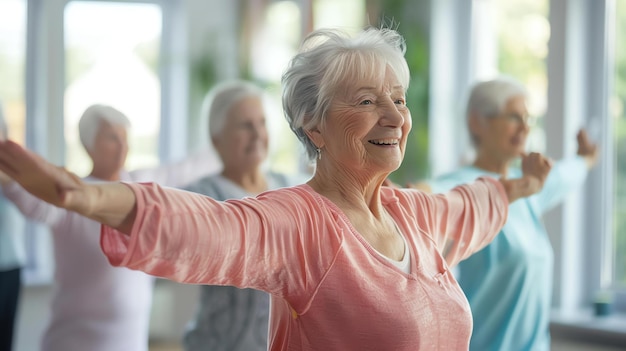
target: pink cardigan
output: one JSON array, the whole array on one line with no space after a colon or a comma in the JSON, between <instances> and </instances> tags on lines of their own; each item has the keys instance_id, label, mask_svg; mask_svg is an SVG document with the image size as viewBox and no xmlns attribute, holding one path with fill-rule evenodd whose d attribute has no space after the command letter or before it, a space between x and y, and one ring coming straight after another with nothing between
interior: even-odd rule
<instances>
[{"instance_id":1,"label":"pink cardigan","mask_svg":"<svg viewBox=\"0 0 626 351\"><path fill-rule=\"evenodd\" d=\"M112 264L141 270L151 274L186 283L226 285L259 289L272 294L269 347L275 350L466 350L473 325L468 303L448 268L490 243L506 221L509 200L499 182L485 177L473 184L457 187L446 195L431 195L415 190L383 188L381 195L383 203L405 237L410 250L411 272L407 275L375 251L354 228L339 208L306 185L269 191L254 198L218 202L204 196L160 187L154 184L128 184L137 196L137 216L131 235L127 236L106 226L102 227L101 246Z\"/></svg>"}]
</instances>

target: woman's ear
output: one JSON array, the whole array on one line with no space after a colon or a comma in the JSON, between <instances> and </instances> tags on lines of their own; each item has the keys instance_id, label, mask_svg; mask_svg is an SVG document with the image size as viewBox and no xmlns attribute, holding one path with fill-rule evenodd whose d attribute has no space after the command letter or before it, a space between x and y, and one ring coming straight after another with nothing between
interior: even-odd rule
<instances>
[{"instance_id":1,"label":"woman's ear","mask_svg":"<svg viewBox=\"0 0 626 351\"><path fill-rule=\"evenodd\" d=\"M305 133L308 137L316 146L316 147L321 149L325 145L323 137L321 133L317 127L314 128L309 130L304 130Z\"/></svg>"},{"instance_id":2,"label":"woman's ear","mask_svg":"<svg viewBox=\"0 0 626 351\"><path fill-rule=\"evenodd\" d=\"M483 133L485 127L484 118L483 118L475 113L471 113L468 118L468 127L470 131L470 134L476 138L480 138L480 137Z\"/></svg>"}]
</instances>

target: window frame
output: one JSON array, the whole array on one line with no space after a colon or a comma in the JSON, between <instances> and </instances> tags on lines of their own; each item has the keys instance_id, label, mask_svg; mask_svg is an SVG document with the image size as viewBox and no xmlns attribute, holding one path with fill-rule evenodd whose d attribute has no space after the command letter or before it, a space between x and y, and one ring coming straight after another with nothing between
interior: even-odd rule
<instances>
[{"instance_id":1,"label":"window frame","mask_svg":"<svg viewBox=\"0 0 626 351\"><path fill-rule=\"evenodd\" d=\"M612 237L612 211L610 202L612 194L612 138L605 137L611 129L608 107L612 81L612 54L610 44L612 33L611 12L615 0L551 0L549 11L551 34L547 61L548 87L548 103L545 122L546 154L555 159L576 154L575 132L582 126L588 126L590 116L601 117L602 132L600 138L601 160L595 169L591 171L583 188L573 194L561 205L543 217L555 252L553 311L553 324L571 330L574 326L590 329L601 327L614 332L617 328L608 321L600 323L592 316L592 301L598 291L607 285L606 278L602 278L608 264L613 264L606 256L606 248ZM449 4L446 0L432 2L431 19L445 22L431 25L431 42L441 46L442 37L451 42L471 42L471 47L451 57L435 45L431 51L431 89L431 134L436 129L449 132L448 126L460 125L456 116L448 111L436 111L437 102L445 97L449 102L465 98L451 87L447 89L437 88L442 79L459 84L467 84L490 69L479 62L490 62L489 56L478 59L485 52L472 52L479 46L490 48L490 41L496 39L482 27L474 14L481 13L483 6L491 0L474 0L463 5L464 10L459 13L446 10ZM471 146L459 137L452 143L445 142L446 138L432 138L430 148L431 169L441 172L451 168L451 163L461 161L463 154L459 151ZM626 309L626 292L613 290L619 323ZM620 338L626 337L622 330Z\"/></svg>"},{"instance_id":2,"label":"window frame","mask_svg":"<svg viewBox=\"0 0 626 351\"><path fill-rule=\"evenodd\" d=\"M64 116L65 73L64 36L64 11L67 4L73 1L136 3L154 4L161 8L162 18L162 33L160 47L159 78L161 82L161 127L159 133L159 161L168 161L179 158L186 154L188 146L175 140L186 140L188 119L174 116L188 116L188 76L187 56L176 55L172 53L187 52L187 41L181 40L177 36L186 34L181 0L25 0L27 8L25 86L26 126L25 145L55 164L65 164ZM53 281L54 261L49 228L28 220L26 232L28 262L24 272L24 284L29 285L41 285L48 284ZM175 58L171 60L163 60L164 57Z\"/></svg>"}]
</instances>

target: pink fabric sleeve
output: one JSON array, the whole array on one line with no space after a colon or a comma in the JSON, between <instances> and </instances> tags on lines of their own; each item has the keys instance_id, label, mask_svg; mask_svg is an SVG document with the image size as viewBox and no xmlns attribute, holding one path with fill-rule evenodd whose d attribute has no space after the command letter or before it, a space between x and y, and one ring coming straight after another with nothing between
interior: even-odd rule
<instances>
[{"instance_id":1,"label":"pink fabric sleeve","mask_svg":"<svg viewBox=\"0 0 626 351\"><path fill-rule=\"evenodd\" d=\"M415 209L418 215L419 226L430 234L450 267L454 266L490 243L500 231L507 219L508 213L508 198L501 183L493 178L483 177L472 183L459 186L444 194L428 194L421 192L416 192L418 195Z\"/></svg>"},{"instance_id":2,"label":"pink fabric sleeve","mask_svg":"<svg viewBox=\"0 0 626 351\"><path fill-rule=\"evenodd\" d=\"M341 232L332 226L320 227L331 221L321 218L325 215L313 197L307 197L303 189L291 188L268 192L257 197L220 202L199 194L161 187L156 184L129 184L137 198L137 215L130 237L107 226L102 226L101 245L111 264L139 270L180 282L255 288L282 296L311 295L332 263L341 245ZM320 245L319 240L326 240L325 245Z\"/></svg>"}]
</instances>

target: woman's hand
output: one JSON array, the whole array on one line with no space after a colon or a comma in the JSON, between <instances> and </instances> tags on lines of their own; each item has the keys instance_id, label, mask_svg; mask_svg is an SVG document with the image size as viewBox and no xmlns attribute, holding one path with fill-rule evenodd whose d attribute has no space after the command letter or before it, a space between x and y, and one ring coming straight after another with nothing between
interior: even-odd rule
<instances>
[{"instance_id":1,"label":"woman's hand","mask_svg":"<svg viewBox=\"0 0 626 351\"><path fill-rule=\"evenodd\" d=\"M577 139L578 147L577 154L585 159L588 167L590 169L595 166L598 160L599 152L597 144L592 142L587 134L586 130L582 129L577 133Z\"/></svg>"},{"instance_id":2,"label":"woman's hand","mask_svg":"<svg viewBox=\"0 0 626 351\"><path fill-rule=\"evenodd\" d=\"M521 168L522 168L523 178L528 176L537 178L540 182L540 186L542 187L552 167L552 160L546 157L539 153L534 152L529 154L523 154ZM540 190L541 188L537 189Z\"/></svg>"},{"instance_id":3,"label":"woman's hand","mask_svg":"<svg viewBox=\"0 0 626 351\"><path fill-rule=\"evenodd\" d=\"M522 178L509 180L505 178L500 179L506 190L510 203L520 198L530 196L538 192L542 189L546 179L552 167L552 161L541 154L538 153L522 154Z\"/></svg>"},{"instance_id":4,"label":"woman's hand","mask_svg":"<svg viewBox=\"0 0 626 351\"><path fill-rule=\"evenodd\" d=\"M10 183L14 181L7 175L4 172L0 171L0 185L5 185Z\"/></svg>"},{"instance_id":5,"label":"woman's hand","mask_svg":"<svg viewBox=\"0 0 626 351\"><path fill-rule=\"evenodd\" d=\"M136 199L133 192L125 184L117 183L87 184L74 174L61 167L53 165L34 153L11 141L0 141L0 171L4 173L18 183L26 190L35 196L53 205L73 211L104 224L114 227L125 233L130 233L136 212Z\"/></svg>"},{"instance_id":6,"label":"woman's hand","mask_svg":"<svg viewBox=\"0 0 626 351\"><path fill-rule=\"evenodd\" d=\"M56 206L82 213L89 210L86 186L77 176L60 167L53 165L34 153L9 140L0 142L0 170L17 182L26 190L37 197Z\"/></svg>"}]
</instances>

